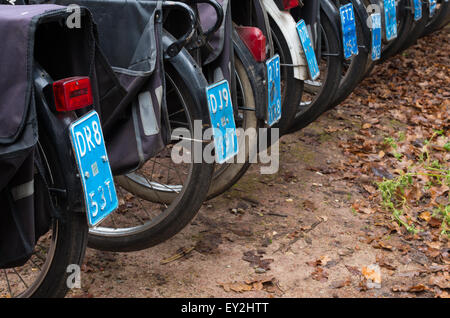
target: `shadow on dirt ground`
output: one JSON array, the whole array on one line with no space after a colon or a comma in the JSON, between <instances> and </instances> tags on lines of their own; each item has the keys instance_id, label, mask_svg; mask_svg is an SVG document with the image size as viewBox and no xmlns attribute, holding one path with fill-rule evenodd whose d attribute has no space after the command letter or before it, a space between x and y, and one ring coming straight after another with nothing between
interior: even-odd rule
<instances>
[{"instance_id":1,"label":"shadow on dirt ground","mask_svg":"<svg viewBox=\"0 0 450 318\"><path fill-rule=\"evenodd\" d=\"M197 218L179 234L167 242L151 249L133 253L106 253L89 249L82 270L82 289L70 291L68 297L447 297L450 289L448 227L449 214L448 187L450 176L449 122L450 94L449 90L450 34L447 29L419 41L417 45L377 67L346 101L336 109L322 115L318 121L302 131L282 138L280 145L280 169L276 175L260 175L258 165L253 166L243 179L224 195L204 204Z\"/></svg>"}]
</instances>

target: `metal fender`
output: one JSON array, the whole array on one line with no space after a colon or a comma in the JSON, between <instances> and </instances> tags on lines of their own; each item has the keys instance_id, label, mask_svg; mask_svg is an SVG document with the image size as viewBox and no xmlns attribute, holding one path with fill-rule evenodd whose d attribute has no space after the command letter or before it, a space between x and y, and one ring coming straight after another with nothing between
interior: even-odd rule
<instances>
[{"instance_id":1,"label":"metal fender","mask_svg":"<svg viewBox=\"0 0 450 318\"><path fill-rule=\"evenodd\" d=\"M321 0L320 5L321 3L321 9L327 16L332 23L333 30L335 31L336 36L341 37L340 20L340 15L339 11L331 0Z\"/></svg>"},{"instance_id":2,"label":"metal fender","mask_svg":"<svg viewBox=\"0 0 450 318\"><path fill-rule=\"evenodd\" d=\"M203 75L201 67L194 60L187 50L183 49L174 57L167 59L166 62L171 64L182 77L184 82L189 83L188 87L191 93L191 96L195 103L198 113L202 114L202 120L205 128L206 124L210 125L210 120L208 110L208 106L206 94L206 87L209 85ZM163 46L165 50L174 42L174 38L165 31L162 38Z\"/></svg>"},{"instance_id":3,"label":"metal fender","mask_svg":"<svg viewBox=\"0 0 450 318\"><path fill-rule=\"evenodd\" d=\"M256 62L250 52L237 33L236 30L233 30L233 44L235 53L246 67L249 77L249 79L254 90L256 90L253 94L255 99L256 109L256 117L260 120L264 120L266 117L266 112L268 100L267 93L267 87L265 63L260 63Z\"/></svg>"},{"instance_id":4,"label":"metal fender","mask_svg":"<svg viewBox=\"0 0 450 318\"><path fill-rule=\"evenodd\" d=\"M365 6L361 0L352 0L353 5L355 10L355 14L357 15L360 20L362 24L362 28L364 35L364 40L365 40L364 44L365 48L364 49L368 52L370 51L371 47L371 36L372 38L371 30L368 25L368 23L369 15Z\"/></svg>"},{"instance_id":5,"label":"metal fender","mask_svg":"<svg viewBox=\"0 0 450 318\"><path fill-rule=\"evenodd\" d=\"M301 43L297 32L296 25L295 21L289 12L284 12L280 10L273 0L261 0L269 16L277 25L285 36L288 44L292 59L294 67L294 77L299 80L305 80L309 79L307 67L307 62L305 56L301 47Z\"/></svg>"}]
</instances>

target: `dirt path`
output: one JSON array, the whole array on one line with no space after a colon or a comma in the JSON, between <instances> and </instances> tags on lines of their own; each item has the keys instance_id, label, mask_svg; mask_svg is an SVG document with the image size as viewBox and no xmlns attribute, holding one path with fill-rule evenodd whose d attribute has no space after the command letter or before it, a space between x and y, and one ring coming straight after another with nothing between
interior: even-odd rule
<instances>
[{"instance_id":1,"label":"dirt path","mask_svg":"<svg viewBox=\"0 0 450 318\"><path fill-rule=\"evenodd\" d=\"M424 120L431 121L430 128L448 129L449 101L449 32L443 31L421 41L402 55L376 68L373 76L365 80L350 98L338 108L325 114L315 123L301 132L282 138L280 146L281 166L277 175L260 175L258 165L252 167L245 177L223 196L204 204L197 218L177 236L155 248L128 254L98 252L88 249L82 273L82 289L70 292L68 297L421 297L448 296L449 245L446 236L436 234L439 229L429 228L430 239L421 234L412 237L392 221L391 214L380 207L379 198L374 181L393 172L391 162L394 158L381 145L386 137L421 126L428 127ZM401 116L427 103L437 106L441 113L425 113L419 118ZM160 263L182 250L188 251L187 255L166 264ZM433 254L423 248L432 244L440 252ZM448 155L442 154L443 166L449 167ZM434 122L427 115L435 116Z\"/></svg>"}]
</instances>

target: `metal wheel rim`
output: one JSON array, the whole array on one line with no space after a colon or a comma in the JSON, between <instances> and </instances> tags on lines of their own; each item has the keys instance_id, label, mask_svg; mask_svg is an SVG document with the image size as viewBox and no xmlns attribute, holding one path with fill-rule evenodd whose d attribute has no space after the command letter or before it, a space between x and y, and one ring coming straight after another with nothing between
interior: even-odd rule
<instances>
[{"instance_id":1,"label":"metal wheel rim","mask_svg":"<svg viewBox=\"0 0 450 318\"><path fill-rule=\"evenodd\" d=\"M166 216L171 213L173 209L178 203L186 189L185 184L189 183L192 176L193 165L191 162L187 178L183 185L166 185L156 182L148 181L148 179L134 172L121 177L128 179L140 185L140 186L148 188L149 193L154 193L155 197L164 198L161 202L156 202L154 203L169 204L169 205L164 211L153 218L150 221L140 225L122 228L118 227L117 228L105 227L100 225L96 227L89 229L89 234L94 235L108 237L120 237L142 233L165 219ZM174 80L166 72L166 81L171 83L184 108L190 130L192 131L192 120L187 109L187 104L179 89L175 84Z\"/></svg>"}]
</instances>

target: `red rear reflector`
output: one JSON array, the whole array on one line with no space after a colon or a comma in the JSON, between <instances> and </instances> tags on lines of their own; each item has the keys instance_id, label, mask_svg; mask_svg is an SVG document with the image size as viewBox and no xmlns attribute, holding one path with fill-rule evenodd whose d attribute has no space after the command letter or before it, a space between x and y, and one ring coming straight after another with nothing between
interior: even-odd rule
<instances>
[{"instance_id":1,"label":"red rear reflector","mask_svg":"<svg viewBox=\"0 0 450 318\"><path fill-rule=\"evenodd\" d=\"M299 0L283 0L284 10L289 10L291 9L299 6Z\"/></svg>"},{"instance_id":2,"label":"red rear reflector","mask_svg":"<svg viewBox=\"0 0 450 318\"><path fill-rule=\"evenodd\" d=\"M266 38L263 33L259 28L253 27L240 26L235 28L236 29L240 37L246 45L252 54L254 58L257 62L262 62L266 60Z\"/></svg>"},{"instance_id":3,"label":"red rear reflector","mask_svg":"<svg viewBox=\"0 0 450 318\"><path fill-rule=\"evenodd\" d=\"M55 105L56 110L61 112L77 110L86 107L93 105L93 101L92 90L90 81L89 77L72 77L57 81L53 83L53 89L54 93Z\"/></svg>"}]
</instances>

